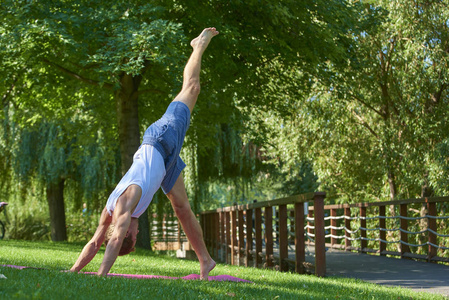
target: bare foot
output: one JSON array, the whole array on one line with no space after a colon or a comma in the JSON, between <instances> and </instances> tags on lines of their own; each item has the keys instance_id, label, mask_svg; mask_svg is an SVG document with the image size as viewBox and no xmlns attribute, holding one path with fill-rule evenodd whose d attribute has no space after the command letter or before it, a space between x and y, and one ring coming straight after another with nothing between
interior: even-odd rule
<instances>
[{"instance_id":1,"label":"bare foot","mask_svg":"<svg viewBox=\"0 0 449 300\"><path fill-rule=\"evenodd\" d=\"M200 280L208 280L208 276L211 270L212 271L216 265L216 262L212 259L211 259L206 263L200 263Z\"/></svg>"},{"instance_id":2,"label":"bare foot","mask_svg":"<svg viewBox=\"0 0 449 300\"><path fill-rule=\"evenodd\" d=\"M219 32L213 27L209 28L204 29L200 35L191 41L190 45L195 49L204 50L206 49L209 43L212 38L213 37L219 34Z\"/></svg>"}]
</instances>

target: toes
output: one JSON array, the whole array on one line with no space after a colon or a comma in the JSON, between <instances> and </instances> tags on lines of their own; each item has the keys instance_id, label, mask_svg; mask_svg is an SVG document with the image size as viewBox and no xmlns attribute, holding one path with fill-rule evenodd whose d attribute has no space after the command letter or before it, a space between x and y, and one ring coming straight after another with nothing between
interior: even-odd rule
<instances>
[{"instance_id":1,"label":"toes","mask_svg":"<svg viewBox=\"0 0 449 300\"><path fill-rule=\"evenodd\" d=\"M208 28L207 28L203 31L208 32L209 32L213 35L212 36L218 35L219 33L216 29L215 27L210 27Z\"/></svg>"}]
</instances>

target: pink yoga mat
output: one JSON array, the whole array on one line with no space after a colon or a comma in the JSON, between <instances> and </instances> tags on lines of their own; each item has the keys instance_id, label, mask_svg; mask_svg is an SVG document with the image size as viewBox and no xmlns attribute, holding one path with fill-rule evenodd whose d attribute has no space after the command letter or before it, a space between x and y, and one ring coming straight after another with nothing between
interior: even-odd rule
<instances>
[{"instance_id":1,"label":"pink yoga mat","mask_svg":"<svg viewBox=\"0 0 449 300\"><path fill-rule=\"evenodd\" d=\"M199 280L201 275L196 274L192 274L182 277L174 277L155 275L149 275L127 274L121 274L109 273L108 276L114 277L112 276L118 277L138 279L170 279L174 280L178 279L189 280ZM246 280L229 275L219 275L215 276L209 276L208 279L210 281L223 281L240 282L253 283L250 281ZM6 267L18 269L22 270L23 269L44 269L42 268L37 268L24 266L8 265L0 265L0 267ZM95 272L82 272L82 274L91 275L95 275Z\"/></svg>"}]
</instances>

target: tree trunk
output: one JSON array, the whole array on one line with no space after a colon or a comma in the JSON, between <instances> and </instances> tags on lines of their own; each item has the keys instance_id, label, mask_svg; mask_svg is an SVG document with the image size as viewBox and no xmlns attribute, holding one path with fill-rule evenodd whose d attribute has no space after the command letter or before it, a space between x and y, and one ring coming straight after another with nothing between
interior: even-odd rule
<instances>
[{"instance_id":1,"label":"tree trunk","mask_svg":"<svg viewBox=\"0 0 449 300\"><path fill-rule=\"evenodd\" d=\"M396 196L396 182L394 174L390 169L388 172L388 180L390 191L390 200L394 200Z\"/></svg>"},{"instance_id":2,"label":"tree trunk","mask_svg":"<svg viewBox=\"0 0 449 300\"><path fill-rule=\"evenodd\" d=\"M421 197L423 198L428 197L432 197L433 195L433 190L429 185L428 176L429 178L429 172L427 171L426 170L423 176L423 183L421 189Z\"/></svg>"},{"instance_id":3,"label":"tree trunk","mask_svg":"<svg viewBox=\"0 0 449 300\"><path fill-rule=\"evenodd\" d=\"M427 229L429 225L428 218L425 218L428 212L427 207L427 203L421 203L421 208L419 212L420 213L420 217L422 217L419 222L420 231L423 231ZM431 197L433 196L433 191L431 187L429 187L428 180L428 175L429 175L428 171L425 171L421 190L421 196L422 198ZM419 235L419 239L421 245L422 244L428 241L428 238L426 233ZM418 250L422 252L422 247Z\"/></svg>"},{"instance_id":4,"label":"tree trunk","mask_svg":"<svg viewBox=\"0 0 449 300\"><path fill-rule=\"evenodd\" d=\"M121 159L121 166L122 176L126 173L132 164L134 154L140 145L140 135L138 115L138 97L137 91L141 80L140 76L133 77L130 75L125 74L120 79L121 89L116 92L118 122L119 128L119 136Z\"/></svg>"},{"instance_id":5,"label":"tree trunk","mask_svg":"<svg viewBox=\"0 0 449 300\"><path fill-rule=\"evenodd\" d=\"M150 233L149 226L150 226L148 214L148 211L145 211L139 218L139 232L138 232L136 245L141 248L152 250L151 246Z\"/></svg>"},{"instance_id":6,"label":"tree trunk","mask_svg":"<svg viewBox=\"0 0 449 300\"><path fill-rule=\"evenodd\" d=\"M64 197L63 198L64 184L65 180L61 178L58 182L48 185L46 191L50 214L51 226L51 237L52 241L67 241L67 234L65 218Z\"/></svg>"},{"instance_id":7,"label":"tree trunk","mask_svg":"<svg viewBox=\"0 0 449 300\"><path fill-rule=\"evenodd\" d=\"M125 174L132 164L134 155L141 143L140 138L140 132L138 116L138 89L142 79L142 76L131 76L133 75L123 73L120 78L121 89L116 92L117 110L119 129L119 136L121 159L121 167L122 175ZM137 246L151 250L151 246L149 232L149 227L148 214L144 213L139 218L139 233L137 237Z\"/></svg>"}]
</instances>

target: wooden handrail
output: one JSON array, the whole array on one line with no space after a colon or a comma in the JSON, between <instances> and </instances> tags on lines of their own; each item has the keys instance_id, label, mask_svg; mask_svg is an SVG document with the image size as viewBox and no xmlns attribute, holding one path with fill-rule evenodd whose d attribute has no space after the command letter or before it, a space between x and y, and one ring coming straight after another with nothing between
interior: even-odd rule
<instances>
[{"instance_id":1,"label":"wooden handrail","mask_svg":"<svg viewBox=\"0 0 449 300\"><path fill-rule=\"evenodd\" d=\"M326 205L325 209L335 209L350 208L354 208L378 206L399 205L403 204L422 203L430 203L449 202L449 195L444 197L428 197L412 199L396 200L390 201L368 202L357 203L347 204L334 204ZM314 209L313 207L309 207L310 211Z\"/></svg>"},{"instance_id":2,"label":"wooden handrail","mask_svg":"<svg viewBox=\"0 0 449 300\"><path fill-rule=\"evenodd\" d=\"M316 192L314 193L309 193L298 195L283 198L272 200L251 203L247 204L230 206L201 212L200 214L206 214L216 212L226 212L240 210L246 210L258 208L271 207L298 203L302 203L312 201L315 196L321 196L325 197L325 192Z\"/></svg>"}]
</instances>

